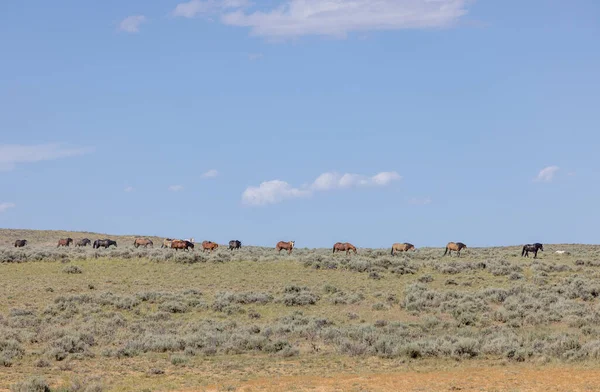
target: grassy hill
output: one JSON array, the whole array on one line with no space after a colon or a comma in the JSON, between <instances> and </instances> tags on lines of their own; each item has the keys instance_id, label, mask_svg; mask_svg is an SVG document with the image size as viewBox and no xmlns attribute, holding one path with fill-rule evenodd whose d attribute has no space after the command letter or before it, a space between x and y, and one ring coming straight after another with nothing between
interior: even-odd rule
<instances>
[{"instance_id":1,"label":"grassy hill","mask_svg":"<svg viewBox=\"0 0 600 392\"><path fill-rule=\"evenodd\" d=\"M600 349L600 247L588 245L547 245L537 259L520 257L520 247L471 248L458 257L443 257L441 248L426 248L392 257L388 249L359 249L358 255L332 254L330 249L296 249L292 255L278 254L273 248L247 247L232 252L221 246L215 253L179 252L161 247L133 249L133 237L59 231L0 230L3 245L27 237L33 245L20 249L0 245L0 392L36 374L58 391L199 390L303 390L304 381L381 376L380 382L318 390L481 390L468 387L469 377L454 378L452 383L418 384L411 389L387 383L389 373L401 380L400 372L425 370L438 378L474 368L473 374L487 374L509 366L525 373L539 368L552 375L557 365L568 369L561 374L573 374L585 367L599 373ZM55 249L56 240L63 237L111 237L123 243L117 249ZM286 380L296 376L300 387L244 388L244 384L267 380ZM580 384L560 390L597 390L587 374L576 378ZM489 390L530 390L496 383ZM35 390L35 380L13 390ZM570 252L560 255L552 252L559 249Z\"/></svg>"}]
</instances>

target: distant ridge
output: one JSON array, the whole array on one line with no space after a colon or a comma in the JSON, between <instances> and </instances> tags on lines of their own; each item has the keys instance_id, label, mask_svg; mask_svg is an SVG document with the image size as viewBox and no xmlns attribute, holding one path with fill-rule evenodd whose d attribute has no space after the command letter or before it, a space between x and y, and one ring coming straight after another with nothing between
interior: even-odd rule
<instances>
[{"instance_id":1,"label":"distant ridge","mask_svg":"<svg viewBox=\"0 0 600 392\"><path fill-rule=\"evenodd\" d=\"M133 243L134 239L140 237L150 238L156 244L162 243L163 237L138 235L134 234L128 235L118 235L81 231L47 230L15 229L0 229L0 246L12 246L17 239L27 239L30 245L56 245L59 239L69 237L74 239L89 238L93 241L96 239L110 238L124 243Z\"/></svg>"}]
</instances>

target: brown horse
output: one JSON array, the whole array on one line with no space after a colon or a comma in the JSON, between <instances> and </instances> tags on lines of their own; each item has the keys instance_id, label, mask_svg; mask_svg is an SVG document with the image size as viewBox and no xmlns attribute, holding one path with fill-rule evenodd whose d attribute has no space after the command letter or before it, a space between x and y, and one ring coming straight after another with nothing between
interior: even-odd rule
<instances>
[{"instance_id":1,"label":"brown horse","mask_svg":"<svg viewBox=\"0 0 600 392\"><path fill-rule=\"evenodd\" d=\"M456 251L457 252L457 256L460 257L460 253L462 249L466 249L467 247L468 246L461 242L449 242L446 247L445 253L443 255L444 257L447 253L450 257L452 251Z\"/></svg>"},{"instance_id":2,"label":"brown horse","mask_svg":"<svg viewBox=\"0 0 600 392\"><path fill-rule=\"evenodd\" d=\"M27 240L16 240L14 244L14 247L23 247L27 245Z\"/></svg>"},{"instance_id":3,"label":"brown horse","mask_svg":"<svg viewBox=\"0 0 600 392\"><path fill-rule=\"evenodd\" d=\"M171 244L173 240L174 239L168 238L167 238L163 240L163 245L162 243L161 248L171 248Z\"/></svg>"},{"instance_id":4,"label":"brown horse","mask_svg":"<svg viewBox=\"0 0 600 392\"><path fill-rule=\"evenodd\" d=\"M202 244L203 252L209 251L211 253L217 249L219 245L218 244L211 241L203 241Z\"/></svg>"},{"instance_id":5,"label":"brown horse","mask_svg":"<svg viewBox=\"0 0 600 392\"><path fill-rule=\"evenodd\" d=\"M276 244L276 249L280 254L281 250L287 250L289 255L290 254L291 254L293 249L295 245L295 241L283 242L285 241L281 241Z\"/></svg>"},{"instance_id":6,"label":"brown horse","mask_svg":"<svg viewBox=\"0 0 600 392\"><path fill-rule=\"evenodd\" d=\"M150 239L144 238L136 238L133 245L134 245L135 248L138 248L139 246L143 246L146 248L149 246L153 247L153 243Z\"/></svg>"},{"instance_id":7,"label":"brown horse","mask_svg":"<svg viewBox=\"0 0 600 392\"><path fill-rule=\"evenodd\" d=\"M337 242L333 247L333 254L337 253L335 252L345 251L347 255L352 251L356 254L357 254L357 248L351 244L349 243L345 243Z\"/></svg>"},{"instance_id":8,"label":"brown horse","mask_svg":"<svg viewBox=\"0 0 600 392\"><path fill-rule=\"evenodd\" d=\"M189 248L194 249L194 244L188 241L176 240L172 240L170 245L172 249L175 249L176 251L180 249L185 250L189 250Z\"/></svg>"},{"instance_id":9,"label":"brown horse","mask_svg":"<svg viewBox=\"0 0 600 392\"><path fill-rule=\"evenodd\" d=\"M399 252L406 252L410 250L415 251L416 249L414 245L409 243L393 243L391 251L391 255L395 255Z\"/></svg>"},{"instance_id":10,"label":"brown horse","mask_svg":"<svg viewBox=\"0 0 600 392\"><path fill-rule=\"evenodd\" d=\"M60 239L58 242L57 248L61 246L69 247L73 242L73 239L71 238L67 238L65 239Z\"/></svg>"}]
</instances>

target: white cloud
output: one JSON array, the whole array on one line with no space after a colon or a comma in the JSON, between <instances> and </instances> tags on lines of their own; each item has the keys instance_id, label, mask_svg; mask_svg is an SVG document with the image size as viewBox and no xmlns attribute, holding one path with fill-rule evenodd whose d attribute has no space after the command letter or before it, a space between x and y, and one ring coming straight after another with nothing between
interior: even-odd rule
<instances>
[{"instance_id":1,"label":"white cloud","mask_svg":"<svg viewBox=\"0 0 600 392\"><path fill-rule=\"evenodd\" d=\"M226 10L229 9L237 9L245 7L251 3L247 0L191 0L191 1L178 4L171 14L177 17L193 18L200 14L208 14Z\"/></svg>"},{"instance_id":2,"label":"white cloud","mask_svg":"<svg viewBox=\"0 0 600 392\"><path fill-rule=\"evenodd\" d=\"M311 191L294 188L291 185L284 181L276 180L262 182L258 187L249 187L242 193L242 200L244 204L253 205L258 205L275 204L290 198L307 197L311 195Z\"/></svg>"},{"instance_id":3,"label":"white cloud","mask_svg":"<svg viewBox=\"0 0 600 392\"><path fill-rule=\"evenodd\" d=\"M213 178L218 176L219 174L219 172L217 170L213 169L211 169L202 174L202 177L205 178Z\"/></svg>"},{"instance_id":4,"label":"white cloud","mask_svg":"<svg viewBox=\"0 0 600 392\"><path fill-rule=\"evenodd\" d=\"M119 26L119 30L130 33L138 33L140 30L140 25L146 21L146 17L143 15L134 15L126 18L120 22Z\"/></svg>"},{"instance_id":5,"label":"white cloud","mask_svg":"<svg viewBox=\"0 0 600 392\"><path fill-rule=\"evenodd\" d=\"M257 187L249 187L242 193L242 200L244 204L253 205L262 205L279 203L287 199L312 196L315 192L337 189L345 189L354 187L381 186L389 185L392 181L396 181L402 178L397 172L381 172L371 177L362 175L348 173L344 174L340 174L336 172L328 172L322 174L311 184L304 185L299 188L295 188L285 181L277 180L264 182Z\"/></svg>"},{"instance_id":6,"label":"white cloud","mask_svg":"<svg viewBox=\"0 0 600 392\"><path fill-rule=\"evenodd\" d=\"M387 185L393 181L401 180L402 177L396 172L382 172L372 177L372 180L376 185L383 186Z\"/></svg>"},{"instance_id":7,"label":"white cloud","mask_svg":"<svg viewBox=\"0 0 600 392\"><path fill-rule=\"evenodd\" d=\"M135 190L134 187L130 186L127 187L123 190L128 193L131 192L133 192Z\"/></svg>"},{"instance_id":8,"label":"white cloud","mask_svg":"<svg viewBox=\"0 0 600 392\"><path fill-rule=\"evenodd\" d=\"M362 31L438 28L451 26L461 17L467 13L466 5L472 0L286 0L274 8L248 13L238 9L225 13L222 17L223 23L235 26L249 27L254 35L282 38L309 35L344 36L348 33ZM205 2L194 0L190 3L214 3L214 1Z\"/></svg>"},{"instance_id":9,"label":"white cloud","mask_svg":"<svg viewBox=\"0 0 600 392\"><path fill-rule=\"evenodd\" d=\"M53 144L29 145L0 145L0 171L6 171L14 169L18 164L25 163L32 163L69 157L83 155L92 151L90 148L70 147L66 147L60 144Z\"/></svg>"},{"instance_id":10,"label":"white cloud","mask_svg":"<svg viewBox=\"0 0 600 392\"><path fill-rule=\"evenodd\" d=\"M559 167L557 166L550 166L546 167L540 171L535 179L535 181L544 182L551 182L554 178L555 175L559 169Z\"/></svg>"},{"instance_id":11,"label":"white cloud","mask_svg":"<svg viewBox=\"0 0 600 392\"><path fill-rule=\"evenodd\" d=\"M427 197L425 198L412 198L408 200L409 204L416 205L428 205L432 203L432 202L431 198Z\"/></svg>"},{"instance_id":12,"label":"white cloud","mask_svg":"<svg viewBox=\"0 0 600 392\"><path fill-rule=\"evenodd\" d=\"M173 185L169 186L168 190L174 192L179 192L184 190L184 187L181 185Z\"/></svg>"},{"instance_id":13,"label":"white cloud","mask_svg":"<svg viewBox=\"0 0 600 392\"><path fill-rule=\"evenodd\" d=\"M340 174L336 172L329 172L321 174L311 185L311 189L320 191L343 188L366 186L384 186L389 185L392 181L396 181L402 178L397 172L382 172L370 177L362 175L348 173L344 174Z\"/></svg>"},{"instance_id":14,"label":"white cloud","mask_svg":"<svg viewBox=\"0 0 600 392\"><path fill-rule=\"evenodd\" d=\"M7 202L0 202L0 213L4 212L9 209L17 207L16 206L16 204Z\"/></svg>"}]
</instances>

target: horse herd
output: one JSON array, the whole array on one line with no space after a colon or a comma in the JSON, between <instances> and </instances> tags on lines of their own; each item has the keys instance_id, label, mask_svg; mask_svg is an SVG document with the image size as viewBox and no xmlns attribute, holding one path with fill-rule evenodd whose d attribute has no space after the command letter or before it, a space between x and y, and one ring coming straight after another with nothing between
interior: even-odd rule
<instances>
[{"instance_id":1,"label":"horse herd","mask_svg":"<svg viewBox=\"0 0 600 392\"><path fill-rule=\"evenodd\" d=\"M102 247L106 249L112 246L117 247L117 242L109 239L98 239L93 242L87 238L80 239L75 242L72 238L65 238L58 241L57 247L68 247L74 243L76 247L85 247L91 243L94 249ZM195 248L195 243L193 238L184 240L165 238L160 248L167 248L187 251ZM356 247L350 243L337 242L333 246L332 250L333 254L340 252L344 252L348 255L352 253L357 254L358 252ZM462 249L467 249L467 245L461 242L449 242L446 246L443 256L450 255L454 251L459 258ZM533 253L536 259L539 250L544 251L542 243L524 244L521 255L523 257L529 257L529 252ZM394 243L391 248L391 255L395 255L399 252L415 251L416 249L414 245L410 243ZM284 250L291 254L296 242L294 241L285 242L281 241L276 244L275 250L279 253ZM153 241L147 238L136 238L133 244L135 248L142 246L146 248L155 246ZM213 252L220 246L216 243L211 241L203 241L201 244L203 252ZM242 245L241 241L237 240L230 240L228 250L240 249ZM16 240L13 247L23 247L28 244L28 240Z\"/></svg>"}]
</instances>

